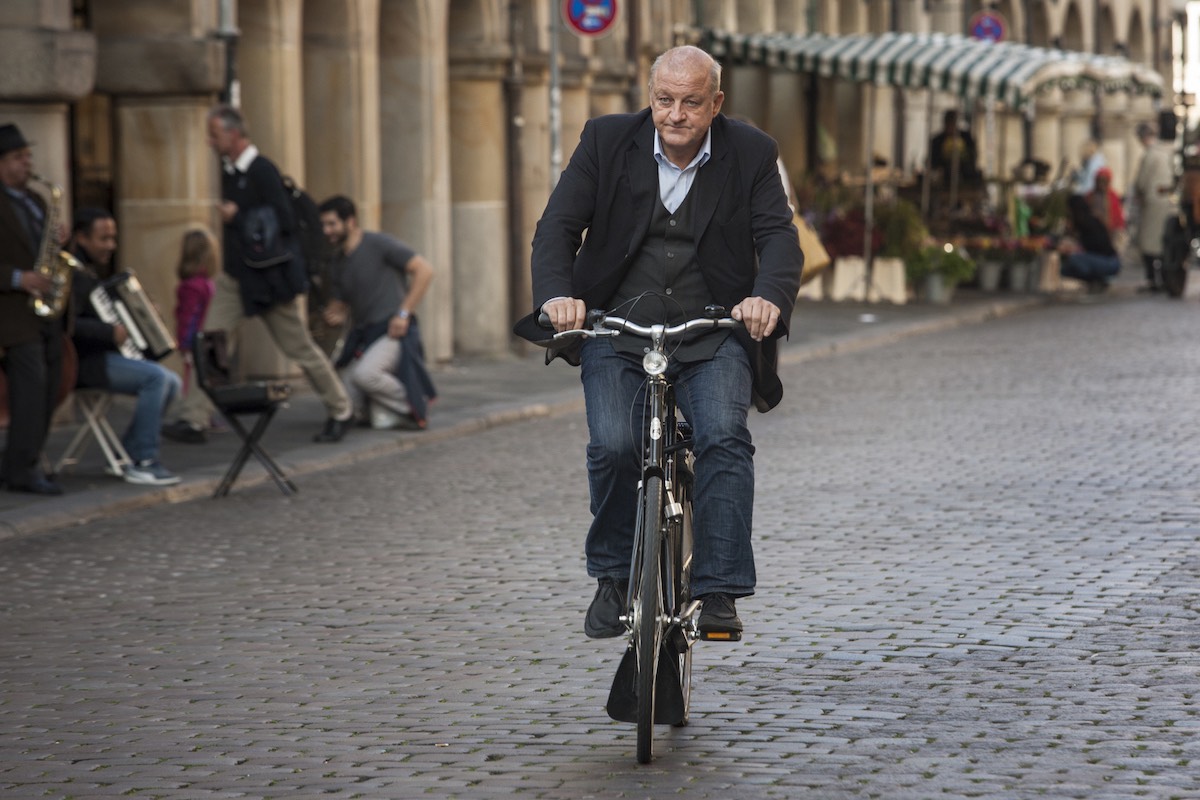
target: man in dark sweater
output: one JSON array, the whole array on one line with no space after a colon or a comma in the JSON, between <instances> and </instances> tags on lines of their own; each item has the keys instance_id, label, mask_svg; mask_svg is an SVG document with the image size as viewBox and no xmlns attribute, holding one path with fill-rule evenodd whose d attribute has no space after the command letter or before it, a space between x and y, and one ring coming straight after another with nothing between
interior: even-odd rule
<instances>
[{"instance_id":1,"label":"man in dark sweater","mask_svg":"<svg viewBox=\"0 0 1200 800\"><path fill-rule=\"evenodd\" d=\"M224 263L205 322L205 330L223 330L232 335L244 317L260 317L281 353L299 365L329 411L325 427L313 439L319 442L340 441L351 422L351 402L329 359L313 340L302 310L308 283L303 255L293 236L296 226L280 172L250 141L242 113L229 105L217 105L207 116L209 144L222 160L222 199L218 205L223 223ZM178 441L198 443L207 440L204 428L213 410L203 392L190 392L181 404L179 420L164 430L164 434Z\"/></svg>"}]
</instances>

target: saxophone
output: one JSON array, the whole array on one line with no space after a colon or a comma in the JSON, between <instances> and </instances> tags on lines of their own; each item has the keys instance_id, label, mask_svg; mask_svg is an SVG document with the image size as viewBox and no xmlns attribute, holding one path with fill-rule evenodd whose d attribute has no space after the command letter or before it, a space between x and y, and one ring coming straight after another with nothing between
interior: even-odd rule
<instances>
[{"instance_id":1,"label":"saxophone","mask_svg":"<svg viewBox=\"0 0 1200 800\"><path fill-rule=\"evenodd\" d=\"M48 187L50 200L37 260L33 270L51 280L52 289L45 295L31 297L30 304L36 316L47 319L55 319L63 314L70 296L74 270L80 267L79 262L69 253L61 249L57 239L62 210L62 188L34 173L31 179Z\"/></svg>"}]
</instances>

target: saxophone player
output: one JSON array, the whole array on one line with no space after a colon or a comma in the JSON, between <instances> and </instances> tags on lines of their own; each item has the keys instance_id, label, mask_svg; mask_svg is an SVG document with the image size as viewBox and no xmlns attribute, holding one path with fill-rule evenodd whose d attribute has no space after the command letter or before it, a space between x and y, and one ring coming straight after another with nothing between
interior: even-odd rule
<instances>
[{"instance_id":1,"label":"saxophone player","mask_svg":"<svg viewBox=\"0 0 1200 800\"><path fill-rule=\"evenodd\" d=\"M31 299L44 297L53 291L53 282L35 269L47 235L61 242L59 230L46 230L49 216L46 202L28 187L33 176L31 147L18 127L12 123L0 125L0 185L4 189L0 202L0 363L7 379L10 419L0 471L0 481L11 491L57 496L62 493L61 485L43 473L40 463L58 393L62 373L64 316L41 316L32 309Z\"/></svg>"}]
</instances>

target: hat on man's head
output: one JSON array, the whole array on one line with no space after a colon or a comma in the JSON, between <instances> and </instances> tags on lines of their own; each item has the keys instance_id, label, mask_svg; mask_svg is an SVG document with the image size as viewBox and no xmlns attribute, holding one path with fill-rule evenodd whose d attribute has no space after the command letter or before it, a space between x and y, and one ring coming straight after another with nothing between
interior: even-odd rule
<instances>
[{"instance_id":1,"label":"hat on man's head","mask_svg":"<svg viewBox=\"0 0 1200 800\"><path fill-rule=\"evenodd\" d=\"M12 151L28 147L30 143L25 139L21 131L15 124L10 123L8 124L0 125L0 156Z\"/></svg>"},{"instance_id":2,"label":"hat on man's head","mask_svg":"<svg viewBox=\"0 0 1200 800\"><path fill-rule=\"evenodd\" d=\"M1105 166L1098 169L1095 176L1098 179L1107 179L1111 180L1113 176L1113 172L1109 167Z\"/></svg>"}]
</instances>

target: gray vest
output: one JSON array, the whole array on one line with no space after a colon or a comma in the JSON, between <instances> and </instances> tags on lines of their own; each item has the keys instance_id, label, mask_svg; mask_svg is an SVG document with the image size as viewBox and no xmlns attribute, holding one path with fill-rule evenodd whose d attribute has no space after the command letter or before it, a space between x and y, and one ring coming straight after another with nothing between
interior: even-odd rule
<instances>
[{"instance_id":1,"label":"gray vest","mask_svg":"<svg viewBox=\"0 0 1200 800\"><path fill-rule=\"evenodd\" d=\"M694 197L690 191L674 213L669 212L659 198L655 205L650 226L632 265L612 299L609 311L643 325L661 323L674 324L701 316L705 307L714 301L697 264L695 243L692 237ZM729 332L719 331L684 344L673 354L676 360L686 362L710 359ZM643 340L630 336L619 336L612 339L616 351L640 355L647 349Z\"/></svg>"}]
</instances>

